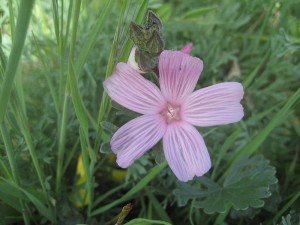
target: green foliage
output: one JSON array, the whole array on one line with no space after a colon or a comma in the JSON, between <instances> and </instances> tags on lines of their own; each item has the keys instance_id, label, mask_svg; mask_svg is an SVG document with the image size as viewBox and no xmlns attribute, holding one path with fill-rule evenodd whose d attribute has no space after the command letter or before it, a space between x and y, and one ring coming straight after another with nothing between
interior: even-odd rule
<instances>
[{"instance_id":1,"label":"green foliage","mask_svg":"<svg viewBox=\"0 0 300 225\"><path fill-rule=\"evenodd\" d=\"M50 1L0 1L0 196L0 224L114 224L125 203L130 201L134 207L125 219L124 224L197 224L205 225L236 224L299 225L300 171L299 155L300 123L300 74L299 70L300 56L300 3L295 0L285 1L265 0L242 1L226 0L201 1L133 0L54 0ZM211 172L186 184L178 183L166 164L160 142L125 171L117 166L109 144L111 138L118 128L139 115L111 101L103 90L102 82L111 75L117 62L126 62L133 45L129 33L130 22L147 25L146 14L149 8L161 18L163 31L158 37L163 37L165 49L179 49L191 41L194 47L191 54L201 58L205 62L198 88L225 81L237 81L243 83L245 90L243 102L245 116L242 122L232 125L213 128L199 128L209 150L213 165ZM88 196L90 200L86 205L75 205L71 195L75 189L80 197ZM83 182L79 185L75 184L79 180ZM156 39L155 34L149 43Z\"/></svg>"},{"instance_id":2,"label":"green foliage","mask_svg":"<svg viewBox=\"0 0 300 225\"><path fill-rule=\"evenodd\" d=\"M262 156L257 155L251 158L246 157L236 162L230 169L225 179L222 183L222 185L216 183L208 178L204 177L197 178L196 182L191 186L184 183L178 183L178 188L174 192L178 199L179 205L185 205L189 199L193 199L193 206L197 208L203 208L206 213L211 214L216 212L223 213L229 208L233 206L237 210L245 210L250 207L257 208L262 207L264 204L263 198L268 198L271 194L270 189L270 185L277 182L275 175L275 168L269 165L269 161L264 159Z\"/></svg>"}]
</instances>

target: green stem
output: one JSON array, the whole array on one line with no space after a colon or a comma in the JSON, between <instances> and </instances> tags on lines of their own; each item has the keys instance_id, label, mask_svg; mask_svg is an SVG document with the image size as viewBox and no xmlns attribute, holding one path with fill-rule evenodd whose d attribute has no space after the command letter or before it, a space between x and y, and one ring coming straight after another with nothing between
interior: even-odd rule
<instances>
[{"instance_id":1,"label":"green stem","mask_svg":"<svg viewBox=\"0 0 300 225\"><path fill-rule=\"evenodd\" d=\"M13 5L13 1L8 1L9 11L10 22L11 32L12 39L14 39L15 31L15 23L14 14Z\"/></svg>"},{"instance_id":2,"label":"green stem","mask_svg":"<svg viewBox=\"0 0 300 225\"><path fill-rule=\"evenodd\" d=\"M190 216L188 216L190 224L193 225L194 225L193 218L192 219L193 213L193 208L194 208L193 204L195 200L195 198L193 198L191 203L190 206L189 212L188 215Z\"/></svg>"},{"instance_id":3,"label":"green stem","mask_svg":"<svg viewBox=\"0 0 300 225\"><path fill-rule=\"evenodd\" d=\"M15 31L15 35L13 40L11 53L10 54L4 76L4 80L1 91L0 96L0 121L1 123L4 119L11 92L13 85L14 80L20 60L22 52L26 37L27 31L32 13L32 9L34 4L34 0L30 0L26 1L21 1L21 3Z\"/></svg>"},{"instance_id":4,"label":"green stem","mask_svg":"<svg viewBox=\"0 0 300 225\"><path fill-rule=\"evenodd\" d=\"M59 26L58 24L59 30L58 47L60 63L60 69L59 86L59 104L61 107L63 92L63 88L65 85L66 78L64 72L64 46L63 31L63 21L62 23L63 17L63 11L62 9L61 22ZM58 13L58 10L57 11Z\"/></svg>"},{"instance_id":5,"label":"green stem","mask_svg":"<svg viewBox=\"0 0 300 225\"><path fill-rule=\"evenodd\" d=\"M76 39L78 23L79 16L81 4L81 0L76 0L75 3L74 15L73 17L72 30L70 46L69 58L73 61L75 49L76 43Z\"/></svg>"},{"instance_id":6,"label":"green stem","mask_svg":"<svg viewBox=\"0 0 300 225\"><path fill-rule=\"evenodd\" d=\"M73 6L73 1L70 1L69 4L67 18L66 31L64 37L64 45L68 44L67 43L67 40L69 35L69 31L71 18Z\"/></svg>"},{"instance_id":7,"label":"green stem","mask_svg":"<svg viewBox=\"0 0 300 225\"><path fill-rule=\"evenodd\" d=\"M71 150L72 151L69 151L66 157L68 157L65 160L65 161L63 168L62 173L63 175L66 171L72 159L76 154L75 153L78 148L79 144L79 139L78 137L74 145Z\"/></svg>"},{"instance_id":8,"label":"green stem","mask_svg":"<svg viewBox=\"0 0 300 225\"><path fill-rule=\"evenodd\" d=\"M227 205L226 209L224 213L220 213L214 223L214 225L216 225L223 224L223 223L227 216L230 211L231 207L232 206Z\"/></svg>"},{"instance_id":9,"label":"green stem","mask_svg":"<svg viewBox=\"0 0 300 225\"><path fill-rule=\"evenodd\" d=\"M15 181L16 185L20 186L19 177L18 175L14 157L13 148L11 141L11 139L9 136L8 132L4 123L1 123L0 127L1 131L1 132L5 146L5 148L9 163L12 172L14 183ZM26 225L30 225L30 220L24 204L22 200L23 199L19 199L20 204L24 221Z\"/></svg>"},{"instance_id":10,"label":"green stem","mask_svg":"<svg viewBox=\"0 0 300 225\"><path fill-rule=\"evenodd\" d=\"M58 154L57 167L56 186L56 193L57 195L60 191L61 187L61 182L63 167L63 162L65 146L66 132L67 117L68 109L68 103L69 101L68 94L66 91L64 98L63 109L61 121L60 125L59 139Z\"/></svg>"}]
</instances>

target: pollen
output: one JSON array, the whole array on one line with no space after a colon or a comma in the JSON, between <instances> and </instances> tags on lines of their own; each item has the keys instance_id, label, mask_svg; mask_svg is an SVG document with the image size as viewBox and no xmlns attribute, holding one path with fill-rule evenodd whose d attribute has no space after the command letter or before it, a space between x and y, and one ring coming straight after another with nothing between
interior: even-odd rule
<instances>
[{"instance_id":1,"label":"pollen","mask_svg":"<svg viewBox=\"0 0 300 225\"><path fill-rule=\"evenodd\" d=\"M161 112L161 115L165 116L166 118L167 123L169 124L173 121L175 120L178 121L180 120L180 107L178 106L173 106L172 104L168 103L167 102L167 106L166 109Z\"/></svg>"}]
</instances>

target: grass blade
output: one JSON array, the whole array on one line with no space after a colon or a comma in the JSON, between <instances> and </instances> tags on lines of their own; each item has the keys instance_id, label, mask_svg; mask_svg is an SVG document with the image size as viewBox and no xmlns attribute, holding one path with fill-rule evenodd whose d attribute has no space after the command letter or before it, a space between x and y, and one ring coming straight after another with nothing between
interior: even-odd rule
<instances>
[{"instance_id":1,"label":"grass blade","mask_svg":"<svg viewBox=\"0 0 300 225\"><path fill-rule=\"evenodd\" d=\"M20 60L23 48L25 41L28 28L32 12L32 9L34 4L34 0L30 0L26 1L21 1L20 9L16 25L15 36L13 40L12 49L8 61L4 76L4 80L0 94L0 122L3 122L7 107L13 84L16 74Z\"/></svg>"},{"instance_id":2,"label":"grass blade","mask_svg":"<svg viewBox=\"0 0 300 225\"><path fill-rule=\"evenodd\" d=\"M94 28L91 29L91 33L87 36L90 38L83 43L85 43L83 47L82 45L82 50L79 55L76 61L75 66L76 64L75 70L80 74L82 70L87 57L92 49L96 42L97 38L102 30L104 25L104 23L109 15L109 11L110 12L114 1L110 0L108 0L107 4L104 9L99 18L95 21L95 25Z\"/></svg>"},{"instance_id":3,"label":"grass blade","mask_svg":"<svg viewBox=\"0 0 300 225\"><path fill-rule=\"evenodd\" d=\"M274 128L276 127L285 120L286 116L298 99L300 99L300 87L286 102L282 108L276 114L271 121L267 124L265 128L254 137L251 141L247 143L247 145L242 148L232 159L230 163L231 166L235 161L236 161L242 157L244 155L251 155L258 151L260 146L266 139ZM230 167L229 165L228 169L223 175L220 179L222 179L227 176L226 175Z\"/></svg>"}]
</instances>

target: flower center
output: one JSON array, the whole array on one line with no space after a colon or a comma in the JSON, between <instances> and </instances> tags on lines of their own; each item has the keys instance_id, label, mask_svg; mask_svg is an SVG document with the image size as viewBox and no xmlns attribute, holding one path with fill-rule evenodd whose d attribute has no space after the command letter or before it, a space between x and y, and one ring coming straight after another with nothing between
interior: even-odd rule
<instances>
[{"instance_id":1,"label":"flower center","mask_svg":"<svg viewBox=\"0 0 300 225\"><path fill-rule=\"evenodd\" d=\"M174 106L169 103L167 103L167 108L160 113L167 118L166 119L166 120L168 124L172 122L174 120L178 120L176 121L180 120L180 107L178 106Z\"/></svg>"}]
</instances>

